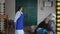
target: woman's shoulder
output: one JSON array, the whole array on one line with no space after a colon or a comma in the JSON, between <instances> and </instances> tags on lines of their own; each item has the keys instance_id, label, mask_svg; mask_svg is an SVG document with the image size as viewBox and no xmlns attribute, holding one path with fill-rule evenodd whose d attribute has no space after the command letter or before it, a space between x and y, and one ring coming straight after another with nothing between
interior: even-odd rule
<instances>
[{"instance_id":1,"label":"woman's shoulder","mask_svg":"<svg viewBox=\"0 0 60 34\"><path fill-rule=\"evenodd\" d=\"M18 10L16 13L20 13Z\"/></svg>"}]
</instances>

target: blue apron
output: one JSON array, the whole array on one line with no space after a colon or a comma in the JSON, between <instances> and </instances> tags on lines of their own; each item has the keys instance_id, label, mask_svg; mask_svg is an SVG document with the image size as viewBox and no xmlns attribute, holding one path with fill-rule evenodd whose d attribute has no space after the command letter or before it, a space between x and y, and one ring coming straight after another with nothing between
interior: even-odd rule
<instances>
[{"instance_id":1,"label":"blue apron","mask_svg":"<svg viewBox=\"0 0 60 34\"><path fill-rule=\"evenodd\" d=\"M23 23L24 15L22 13L21 16L17 19L16 26L16 30L22 30L23 28Z\"/></svg>"}]
</instances>

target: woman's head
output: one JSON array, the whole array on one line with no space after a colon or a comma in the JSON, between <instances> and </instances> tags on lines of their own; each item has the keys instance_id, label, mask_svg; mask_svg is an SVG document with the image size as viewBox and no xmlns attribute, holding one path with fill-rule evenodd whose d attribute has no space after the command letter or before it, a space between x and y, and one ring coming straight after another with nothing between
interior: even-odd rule
<instances>
[{"instance_id":1,"label":"woman's head","mask_svg":"<svg viewBox=\"0 0 60 34\"><path fill-rule=\"evenodd\" d=\"M45 24L48 24L49 19L47 18L45 18Z\"/></svg>"},{"instance_id":2,"label":"woman's head","mask_svg":"<svg viewBox=\"0 0 60 34\"><path fill-rule=\"evenodd\" d=\"M56 14L54 13L52 13L47 17L52 20L56 20Z\"/></svg>"},{"instance_id":3,"label":"woman's head","mask_svg":"<svg viewBox=\"0 0 60 34\"><path fill-rule=\"evenodd\" d=\"M21 6L19 6L18 9L18 11L23 11L23 7Z\"/></svg>"},{"instance_id":4,"label":"woman's head","mask_svg":"<svg viewBox=\"0 0 60 34\"><path fill-rule=\"evenodd\" d=\"M48 23L49 20L53 20L56 21L56 15L54 13L50 13L52 14L49 14L47 18L45 18L45 22Z\"/></svg>"}]
</instances>

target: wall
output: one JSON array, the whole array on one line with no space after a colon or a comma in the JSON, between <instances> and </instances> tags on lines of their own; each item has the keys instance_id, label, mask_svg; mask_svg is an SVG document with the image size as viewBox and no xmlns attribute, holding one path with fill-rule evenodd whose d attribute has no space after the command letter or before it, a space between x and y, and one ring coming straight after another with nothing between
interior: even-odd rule
<instances>
[{"instance_id":1,"label":"wall","mask_svg":"<svg viewBox=\"0 0 60 34\"><path fill-rule=\"evenodd\" d=\"M44 1L44 0L38 0L38 4L37 5L38 5L38 9L37 9L37 16L38 18L37 18L37 24L39 24L41 21L44 20L44 18L46 18L50 13L55 13L56 11L55 11L55 0L53 0L54 2L53 2L53 7L42 7L43 4L42 1ZM6 0L5 2L6 2L5 7L6 8L5 10L7 15L8 15L9 19L13 19L15 14L15 0ZM43 8L43 10L40 9ZM45 0L46 1L46 0Z\"/></svg>"},{"instance_id":2,"label":"wall","mask_svg":"<svg viewBox=\"0 0 60 34\"><path fill-rule=\"evenodd\" d=\"M55 11L55 0L53 0L53 7L43 7L43 2L44 0L38 0L38 9L37 10L38 10L37 17L39 18L37 19L37 24L39 24L42 20L44 20L44 18L46 18L50 13L56 13L56 11ZM47 1L45 0L45 1ZM42 9L42 10L41 10Z\"/></svg>"},{"instance_id":3,"label":"wall","mask_svg":"<svg viewBox=\"0 0 60 34\"><path fill-rule=\"evenodd\" d=\"M6 0L5 3L5 13L8 15L9 19L14 19L15 13L15 0Z\"/></svg>"},{"instance_id":4,"label":"wall","mask_svg":"<svg viewBox=\"0 0 60 34\"><path fill-rule=\"evenodd\" d=\"M0 3L4 2L6 0L0 0Z\"/></svg>"}]
</instances>

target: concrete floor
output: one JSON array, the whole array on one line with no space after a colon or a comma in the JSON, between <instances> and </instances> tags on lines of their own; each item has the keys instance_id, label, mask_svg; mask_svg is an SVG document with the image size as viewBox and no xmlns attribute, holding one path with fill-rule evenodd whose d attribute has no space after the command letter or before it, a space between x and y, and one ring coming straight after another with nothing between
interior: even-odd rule
<instances>
[{"instance_id":1,"label":"concrete floor","mask_svg":"<svg viewBox=\"0 0 60 34\"><path fill-rule=\"evenodd\" d=\"M13 27L8 28L8 31L7 34L15 34L15 29ZM28 29L30 29L29 27L25 32L25 34L33 34L33 33L31 33ZM27 30L28 30L28 31Z\"/></svg>"},{"instance_id":2,"label":"concrete floor","mask_svg":"<svg viewBox=\"0 0 60 34\"><path fill-rule=\"evenodd\" d=\"M15 29L13 28L8 28L8 30L7 34L15 34ZM30 34L32 33L26 32L24 33L26 34Z\"/></svg>"}]
</instances>

